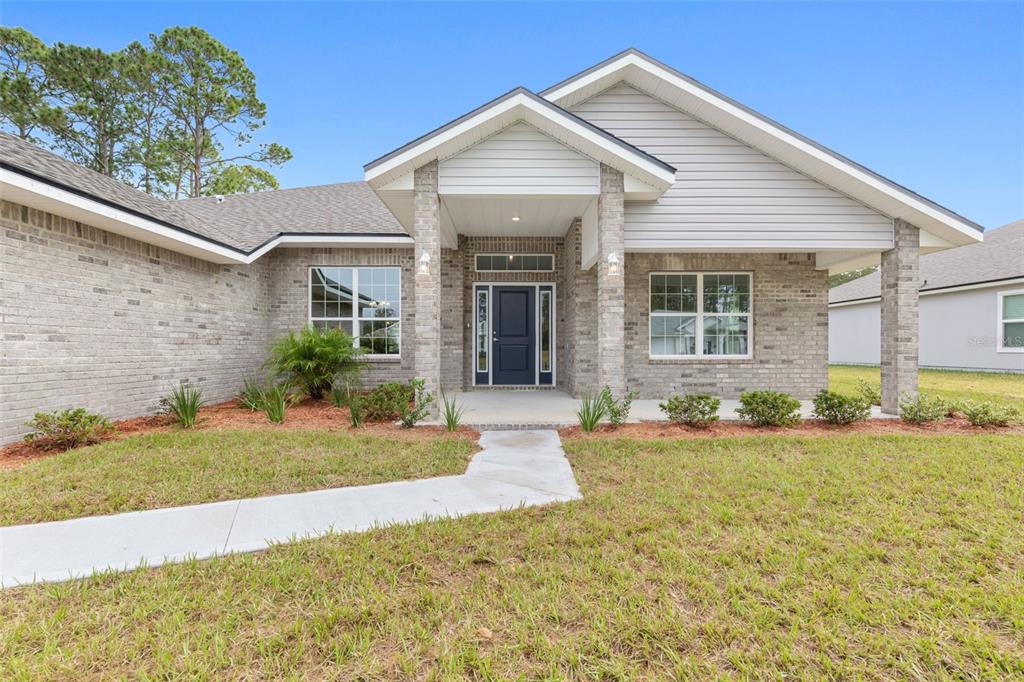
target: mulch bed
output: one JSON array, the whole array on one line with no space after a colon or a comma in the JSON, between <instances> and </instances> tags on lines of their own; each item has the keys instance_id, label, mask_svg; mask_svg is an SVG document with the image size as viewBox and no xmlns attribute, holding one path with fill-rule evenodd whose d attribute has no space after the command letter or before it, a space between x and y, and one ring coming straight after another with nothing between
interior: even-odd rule
<instances>
[{"instance_id":1,"label":"mulch bed","mask_svg":"<svg viewBox=\"0 0 1024 682\"><path fill-rule=\"evenodd\" d=\"M1005 427L977 427L970 424L966 419L954 417L943 421L917 425L909 424L897 419L872 419L848 425L839 426L812 419L804 420L795 426L782 428L756 427L744 422L732 421L718 422L706 429L699 429L663 422L644 421L616 427L604 424L592 433L584 433L578 426L561 429L559 434L564 438L588 439L613 436L642 439L669 438L699 438L780 435L816 436L829 435L886 435L890 434L939 435L1024 434L1024 423L1017 422Z\"/></svg>"},{"instance_id":2,"label":"mulch bed","mask_svg":"<svg viewBox=\"0 0 1024 682\"><path fill-rule=\"evenodd\" d=\"M419 426L413 429L405 429L390 423L367 423L357 429L351 428L349 409L335 407L327 402L316 402L308 399L289 408L283 424L272 424L262 412L255 412L242 407L237 400L206 406L200 409L195 430L234 429L259 429L280 430L315 429L384 437L406 441L429 439L448 432L439 426ZM117 440L132 435L166 431L181 430L171 416L164 414L134 418L114 422L117 431L107 440ZM15 442L0 448L0 469L17 467L30 460L61 454L60 450L48 449L41 444L25 442ZM464 427L455 432L458 436L476 441L480 436L477 431Z\"/></svg>"}]
</instances>

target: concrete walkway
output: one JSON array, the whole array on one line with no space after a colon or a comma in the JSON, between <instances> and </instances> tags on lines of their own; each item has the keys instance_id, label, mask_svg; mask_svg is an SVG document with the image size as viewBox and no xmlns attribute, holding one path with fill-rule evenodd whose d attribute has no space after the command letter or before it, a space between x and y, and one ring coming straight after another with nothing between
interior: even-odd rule
<instances>
[{"instance_id":1,"label":"concrete walkway","mask_svg":"<svg viewBox=\"0 0 1024 682\"><path fill-rule=\"evenodd\" d=\"M0 528L0 588L35 582L68 580L108 569L119 570L263 549L274 543L314 537L332 532L360 531L380 526L562 502L580 498L580 491L555 431L483 432L480 442L483 450L473 457L464 475L307 492Z\"/></svg>"},{"instance_id":2,"label":"concrete walkway","mask_svg":"<svg viewBox=\"0 0 1024 682\"><path fill-rule=\"evenodd\" d=\"M518 428L551 429L578 425L579 400L562 391L550 389L519 390L483 389L452 394L460 404L465 407L464 423L480 430ZM629 422L652 421L667 421L667 416L658 407L662 400L638 399L633 402ZM720 420L732 421L741 419L735 411L741 406L738 399L722 399L719 411ZM803 418L810 418L813 411L812 401L801 401L800 413ZM895 416L883 414L879 408L872 406L871 418L895 418Z\"/></svg>"}]
</instances>

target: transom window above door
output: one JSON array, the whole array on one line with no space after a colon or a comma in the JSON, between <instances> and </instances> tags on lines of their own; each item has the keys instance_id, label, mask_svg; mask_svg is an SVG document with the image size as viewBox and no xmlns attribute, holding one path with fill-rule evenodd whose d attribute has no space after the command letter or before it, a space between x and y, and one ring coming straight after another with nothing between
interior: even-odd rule
<instances>
[{"instance_id":1,"label":"transom window above door","mask_svg":"<svg viewBox=\"0 0 1024 682\"><path fill-rule=\"evenodd\" d=\"M475 258L475 269L479 272L502 272L506 271L525 272L552 272L554 268L554 255L550 254L478 254Z\"/></svg>"},{"instance_id":2,"label":"transom window above door","mask_svg":"<svg viewBox=\"0 0 1024 682\"><path fill-rule=\"evenodd\" d=\"M323 328L339 328L352 336L355 347L362 348L370 355L395 356L400 354L401 269L397 267L311 267L309 285L309 320L313 325Z\"/></svg>"},{"instance_id":3,"label":"transom window above door","mask_svg":"<svg viewBox=\"0 0 1024 682\"><path fill-rule=\"evenodd\" d=\"M649 330L650 357L655 358L734 357L751 357L750 329L752 305L751 275L747 273L651 273L649 288L650 315Z\"/></svg>"}]
</instances>

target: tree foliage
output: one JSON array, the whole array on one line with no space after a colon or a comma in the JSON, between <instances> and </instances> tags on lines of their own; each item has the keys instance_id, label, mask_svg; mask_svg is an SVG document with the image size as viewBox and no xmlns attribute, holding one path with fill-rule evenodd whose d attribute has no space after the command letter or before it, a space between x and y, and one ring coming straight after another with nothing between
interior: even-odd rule
<instances>
[{"instance_id":1,"label":"tree foliage","mask_svg":"<svg viewBox=\"0 0 1024 682\"><path fill-rule=\"evenodd\" d=\"M832 288L867 275L877 270L875 266L867 267L836 274L829 277L829 287Z\"/></svg>"},{"instance_id":2,"label":"tree foliage","mask_svg":"<svg viewBox=\"0 0 1024 682\"><path fill-rule=\"evenodd\" d=\"M179 198L277 188L277 180L267 167L280 165L291 158L291 151L278 143L254 143L253 134L266 123L266 105L257 95L255 76L240 55L197 27L173 27L149 37L147 45L137 41L111 54L95 48L59 43L48 47L25 29L1 27L0 32L0 126L23 139L43 144L73 161L101 173L124 180L153 195Z\"/></svg>"}]
</instances>

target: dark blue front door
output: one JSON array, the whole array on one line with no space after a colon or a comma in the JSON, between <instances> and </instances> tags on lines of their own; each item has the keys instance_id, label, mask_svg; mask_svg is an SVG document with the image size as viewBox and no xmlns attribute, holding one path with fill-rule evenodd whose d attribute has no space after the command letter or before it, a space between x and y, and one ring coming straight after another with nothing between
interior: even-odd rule
<instances>
[{"instance_id":1,"label":"dark blue front door","mask_svg":"<svg viewBox=\"0 0 1024 682\"><path fill-rule=\"evenodd\" d=\"M494 361L492 383L498 385L531 385L536 383L536 341L535 286L494 286L493 291L493 332L492 337Z\"/></svg>"}]
</instances>

